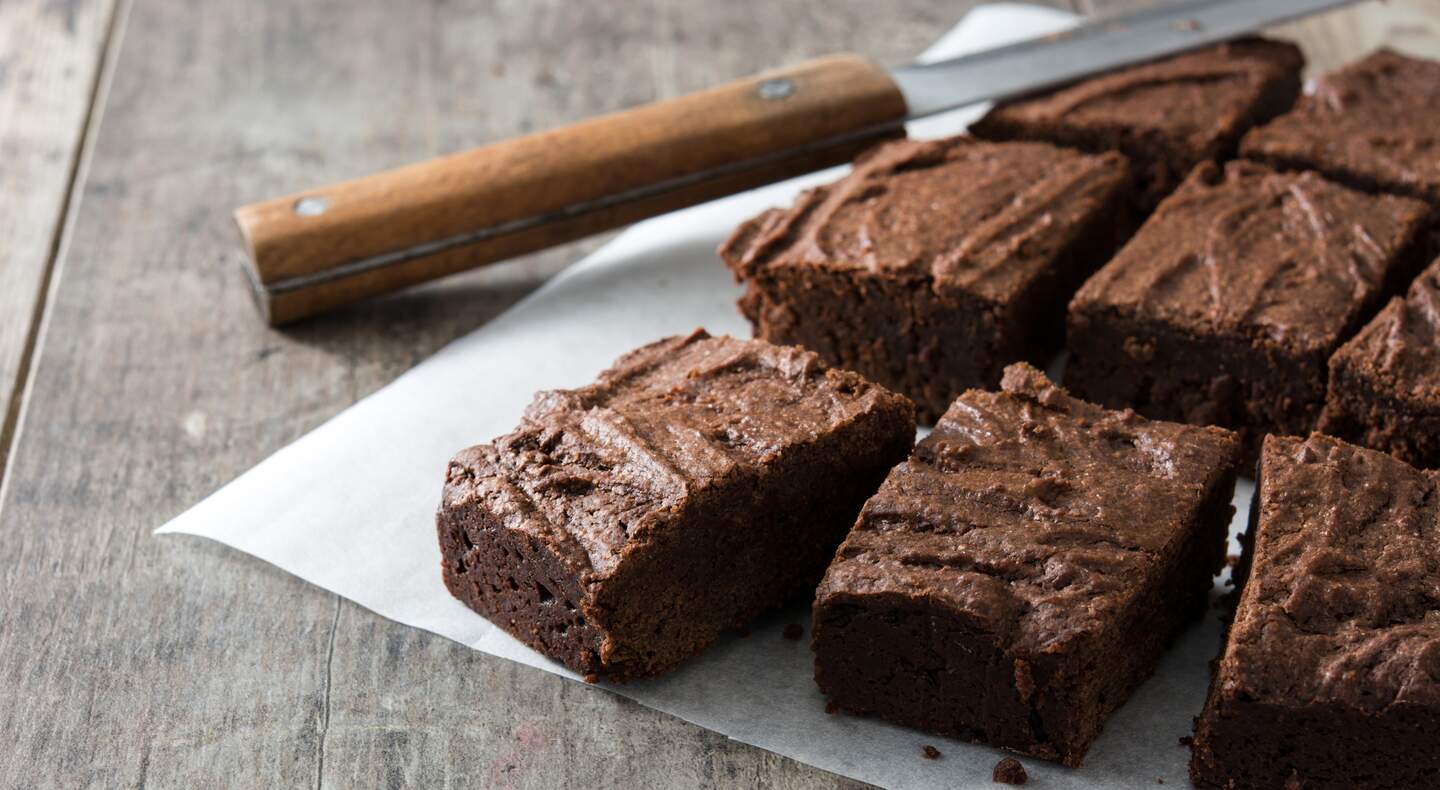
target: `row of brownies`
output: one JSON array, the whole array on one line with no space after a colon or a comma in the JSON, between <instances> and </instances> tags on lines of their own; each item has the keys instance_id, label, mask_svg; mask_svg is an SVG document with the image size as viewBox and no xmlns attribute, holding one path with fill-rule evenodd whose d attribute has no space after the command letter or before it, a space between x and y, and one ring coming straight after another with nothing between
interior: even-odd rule
<instances>
[{"instance_id":1,"label":"row of brownies","mask_svg":"<svg viewBox=\"0 0 1440 790\"><path fill-rule=\"evenodd\" d=\"M890 143L863 156L846 179L802 194L791 208L771 210L742 225L720 249L721 256L747 289L740 305L761 339L804 346L916 401L922 422L933 422L965 388L995 386L1005 365L1021 359L1041 363L1068 344L1067 388L1084 398L1154 418L1231 428L1241 433L1251 463L1266 433L1301 435L1318 428L1428 467L1440 466L1440 355L1436 342L1436 272L1417 281L1408 301L1391 306L1364 332L1365 323L1411 282L1434 251L1440 192L1440 65L1382 51L1322 79L1314 93L1296 102L1302 58L1293 45L1249 38L1098 78L1050 94L998 107L973 127L976 137Z\"/></svg>"},{"instance_id":2,"label":"row of brownies","mask_svg":"<svg viewBox=\"0 0 1440 790\"><path fill-rule=\"evenodd\" d=\"M1328 77L1295 108L1302 57L1291 45L1254 38L1136 67L997 108L973 131L993 137L888 143L859 159L851 176L741 226L720 253L748 288L741 305L761 340L693 335L662 340L625 355L588 387L538 394L515 431L452 460L437 521L446 585L455 596L530 646L588 677L620 681L662 673L774 606L813 594L816 681L836 707L1077 766L1109 716L1149 674L1177 633L1200 616L1224 556L1235 475L1261 459L1243 591L1194 741L1194 779L1220 787L1423 787L1440 781L1440 756L1428 747L1440 717L1440 481L1395 457L1309 431L1316 427L1435 466L1440 267L1374 316L1416 273L1439 193L1440 66L1383 52ZM1030 365L1067 344L1073 354L1063 390ZM916 415L935 429L914 446Z\"/></svg>"}]
</instances>

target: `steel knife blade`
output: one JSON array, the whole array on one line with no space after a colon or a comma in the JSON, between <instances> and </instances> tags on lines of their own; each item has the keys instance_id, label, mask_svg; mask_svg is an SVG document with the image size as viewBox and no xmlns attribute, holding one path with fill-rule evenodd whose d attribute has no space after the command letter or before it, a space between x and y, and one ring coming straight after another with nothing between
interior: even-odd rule
<instances>
[{"instance_id":1,"label":"steel knife blade","mask_svg":"<svg viewBox=\"0 0 1440 790\"><path fill-rule=\"evenodd\" d=\"M1359 0L1180 0L1116 17L1096 20L1064 32L937 62L909 64L889 71L905 98L911 120L983 101L1009 98L1071 82L1090 75L1227 40L1249 32L1351 4Z\"/></svg>"}]
</instances>

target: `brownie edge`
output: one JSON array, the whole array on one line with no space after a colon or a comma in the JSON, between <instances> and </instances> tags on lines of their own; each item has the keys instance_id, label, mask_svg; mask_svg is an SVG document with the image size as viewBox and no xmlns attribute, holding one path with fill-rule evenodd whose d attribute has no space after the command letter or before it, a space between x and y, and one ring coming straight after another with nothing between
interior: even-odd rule
<instances>
[{"instance_id":1,"label":"brownie edge","mask_svg":"<svg viewBox=\"0 0 1440 790\"><path fill-rule=\"evenodd\" d=\"M1005 365L1020 360L1043 362L1063 345L1065 302L1134 227L1124 208L1130 166L1121 154L1089 155L1039 142L994 143L963 136L944 139L899 141L881 145L858 159L850 176L801 194L790 209L772 209L742 224L717 252L746 290L738 306L761 339L810 348L832 365L852 370L915 400L922 422L931 423L966 388L996 386Z\"/></svg>"},{"instance_id":2,"label":"brownie edge","mask_svg":"<svg viewBox=\"0 0 1440 790\"><path fill-rule=\"evenodd\" d=\"M1366 191L1406 194L1440 206L1440 158L1434 154L1440 135L1440 61L1409 56L1384 48L1320 77L1312 93L1301 98L1293 110L1248 133L1240 145L1240 154L1281 168L1313 170Z\"/></svg>"},{"instance_id":3,"label":"brownie edge","mask_svg":"<svg viewBox=\"0 0 1440 790\"><path fill-rule=\"evenodd\" d=\"M1420 468L1440 468L1440 260L1436 260L1411 286L1405 298L1395 298L1360 333L1345 344L1329 361L1329 387L1318 430L1368 448L1386 452Z\"/></svg>"},{"instance_id":4,"label":"brownie edge","mask_svg":"<svg viewBox=\"0 0 1440 790\"><path fill-rule=\"evenodd\" d=\"M970 128L979 137L1000 140L1042 140L1095 152L1117 149L1132 160L1140 207L1146 213L1172 191L1198 163L1223 161L1234 156L1243 133L1290 109L1300 92L1304 58L1298 47L1288 42L1255 37L1248 37L1113 71L1047 92L1001 103Z\"/></svg>"},{"instance_id":5,"label":"brownie edge","mask_svg":"<svg viewBox=\"0 0 1440 790\"><path fill-rule=\"evenodd\" d=\"M1248 553L1250 569L1192 741L1191 777L1198 786L1243 790L1270 788L1338 789L1343 788L1433 788L1440 784L1440 754L1434 749L1440 718L1440 479L1387 455L1319 434L1307 438L1271 436L1265 440L1256 495L1257 506Z\"/></svg>"},{"instance_id":6,"label":"brownie edge","mask_svg":"<svg viewBox=\"0 0 1440 790\"><path fill-rule=\"evenodd\" d=\"M1240 446L1237 435L1223 429L1147 421L1128 411L1109 411L1071 397L1028 364L1007 367L1001 392L969 391L961 396L906 462L897 466L864 508L817 590L812 636L817 684L838 709L1078 766L1109 716L1153 670L1158 657L1180 631L1204 612L1215 573L1222 567Z\"/></svg>"},{"instance_id":7,"label":"brownie edge","mask_svg":"<svg viewBox=\"0 0 1440 790\"><path fill-rule=\"evenodd\" d=\"M630 352L586 388L539 393L514 432L458 454L450 464L437 522L445 584L453 595L527 645L583 675L619 681L663 672L764 611L810 592L866 497L911 447L915 428L913 404L853 373L828 368L813 354L799 349L709 335L702 331L666 339Z\"/></svg>"},{"instance_id":8,"label":"brownie edge","mask_svg":"<svg viewBox=\"0 0 1440 790\"><path fill-rule=\"evenodd\" d=\"M1150 418L1220 426L1241 432L1249 465L1258 457L1261 438L1268 433L1302 435L1314 429L1325 401L1329 357L1376 313L1391 294L1401 291L1423 264L1419 249L1429 210L1422 202L1402 197L1369 195L1309 173L1280 172L1250 161L1233 161L1222 167L1203 163L1166 199L1124 248L1081 287L1069 306L1067 343L1071 353L1064 382L1078 395L1113 408L1130 407Z\"/></svg>"}]
</instances>

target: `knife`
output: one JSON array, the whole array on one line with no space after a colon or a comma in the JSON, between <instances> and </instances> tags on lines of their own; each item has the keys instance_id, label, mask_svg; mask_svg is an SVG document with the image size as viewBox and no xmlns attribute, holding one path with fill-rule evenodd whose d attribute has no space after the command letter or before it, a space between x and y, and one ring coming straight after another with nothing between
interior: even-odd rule
<instances>
[{"instance_id":1,"label":"knife","mask_svg":"<svg viewBox=\"0 0 1440 790\"><path fill-rule=\"evenodd\" d=\"M903 135L904 122L977 102L1014 97L1100 72L1229 39L1253 30L1352 3L1357 0L1183 0L1093 22L1062 33L940 62L908 65L888 71L857 55L829 56L691 94L345 182L245 206L234 212L248 252L246 269L260 309L271 325L279 325L404 287L570 241L673 210L848 161L878 141Z\"/></svg>"}]
</instances>

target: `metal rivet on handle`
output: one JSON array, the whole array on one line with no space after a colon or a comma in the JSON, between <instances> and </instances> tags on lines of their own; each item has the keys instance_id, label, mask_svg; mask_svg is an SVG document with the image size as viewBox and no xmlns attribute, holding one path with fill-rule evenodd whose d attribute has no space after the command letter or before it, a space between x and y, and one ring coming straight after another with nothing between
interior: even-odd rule
<instances>
[{"instance_id":1,"label":"metal rivet on handle","mask_svg":"<svg viewBox=\"0 0 1440 790\"><path fill-rule=\"evenodd\" d=\"M328 198L317 196L298 198L293 207L294 213L300 216L312 217L321 215L329 208L330 202Z\"/></svg>"},{"instance_id":2,"label":"metal rivet on handle","mask_svg":"<svg viewBox=\"0 0 1440 790\"><path fill-rule=\"evenodd\" d=\"M794 94L796 90L796 86L791 80L783 78L764 80L758 87L758 93L761 98L767 100L778 100L786 98Z\"/></svg>"}]
</instances>

